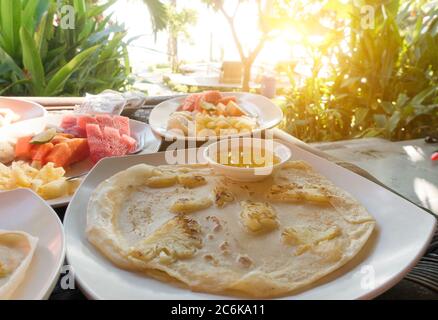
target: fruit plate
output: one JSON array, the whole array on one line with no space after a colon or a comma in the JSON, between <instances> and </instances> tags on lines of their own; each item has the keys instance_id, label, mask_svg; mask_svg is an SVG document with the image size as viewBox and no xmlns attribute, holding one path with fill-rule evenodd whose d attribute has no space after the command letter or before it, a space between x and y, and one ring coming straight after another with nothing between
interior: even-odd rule
<instances>
[{"instance_id":1,"label":"fruit plate","mask_svg":"<svg viewBox=\"0 0 438 320\"><path fill-rule=\"evenodd\" d=\"M260 95L247 93L222 93L223 97L230 96L236 96L238 103L249 115L254 117L257 119L259 126L250 133L243 133L221 136L221 138L230 137L248 136L252 134L256 134L262 131L273 127L279 124L283 117L283 113L279 107L275 105L272 101L265 97ZM186 96L182 96L162 102L152 110L149 118L149 122L153 130L169 141L175 140L198 141L204 141L205 137L188 136L167 130L167 125L170 115L177 110L184 100Z\"/></svg>"},{"instance_id":2,"label":"fruit plate","mask_svg":"<svg viewBox=\"0 0 438 320\"><path fill-rule=\"evenodd\" d=\"M2 130L0 128L0 137L6 137L12 139L22 136L35 134L41 132L48 126L59 126L62 120L64 114L58 113L53 114L51 113L46 116L47 117L31 119L15 123ZM137 149L132 153L148 153L157 152L161 145L161 138L153 132L148 124L138 121L130 119L131 136L136 139L138 145ZM73 165L68 169L66 171L66 177L83 176L95 165L88 159ZM68 204L71 199L71 195L46 201L53 207L60 207L68 205Z\"/></svg>"},{"instance_id":3,"label":"fruit plate","mask_svg":"<svg viewBox=\"0 0 438 320\"><path fill-rule=\"evenodd\" d=\"M280 299L370 299L384 292L400 281L422 256L430 241L434 231L436 222L435 218L418 207L388 190L346 169L304 150L290 142L286 134L277 137L292 150L292 159L301 159L307 161L318 171L359 200L377 220L376 230L367 243L357 256L345 265L304 290ZM84 293L91 298L98 299L228 299L231 297L194 292L155 280L143 275L117 268L103 256L87 241L85 231L87 206L91 193L101 182L118 172L136 164L143 163L154 165L167 164L165 152L121 158L111 158L102 160L87 176L74 196L67 210L64 221L67 243L67 260L74 267L76 279Z\"/></svg>"},{"instance_id":4,"label":"fruit plate","mask_svg":"<svg viewBox=\"0 0 438 320\"><path fill-rule=\"evenodd\" d=\"M130 119L131 136L137 141L138 145L137 149L132 154L142 153L142 154L158 152L161 145L161 138L153 132L148 124L136 120ZM77 164L73 165L70 169L66 171L66 176L69 177L81 175L86 173L92 169L94 165L89 159ZM46 201L54 208L68 205L72 197L70 195L69 196ZM51 125L58 126L61 122L62 118L62 114L49 114L47 117L47 125Z\"/></svg>"},{"instance_id":5,"label":"fruit plate","mask_svg":"<svg viewBox=\"0 0 438 320\"><path fill-rule=\"evenodd\" d=\"M13 294L11 299L29 299L34 300L47 299L53 290L60 273L61 266L63 265L65 254L65 240L62 224L57 215L43 200L32 191L25 189L16 189L16 190L0 193L0 223L1 229L16 231L23 231L39 238L36 250L24 280Z\"/></svg>"}]
</instances>

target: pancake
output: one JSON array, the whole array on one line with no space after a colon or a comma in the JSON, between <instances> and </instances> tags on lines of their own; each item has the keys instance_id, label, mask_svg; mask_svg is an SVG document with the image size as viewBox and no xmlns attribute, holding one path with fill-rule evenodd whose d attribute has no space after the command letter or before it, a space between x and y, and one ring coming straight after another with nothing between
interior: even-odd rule
<instances>
[{"instance_id":1,"label":"pancake","mask_svg":"<svg viewBox=\"0 0 438 320\"><path fill-rule=\"evenodd\" d=\"M26 272L30 264L35 251L38 239L24 232L18 231L12 231L0 230L0 300L9 299L22 282L24 280Z\"/></svg>"},{"instance_id":2,"label":"pancake","mask_svg":"<svg viewBox=\"0 0 438 320\"><path fill-rule=\"evenodd\" d=\"M157 167L141 164L121 172L101 183L91 196L87 213L87 239L118 267L139 272L172 284L177 283L194 291L250 297L267 298L290 294L315 282L343 265L357 255L372 233L375 223L373 218L360 203L319 174L303 161L289 161L274 176L260 182L247 183L232 181L215 173L206 165L166 166Z\"/></svg>"}]
</instances>

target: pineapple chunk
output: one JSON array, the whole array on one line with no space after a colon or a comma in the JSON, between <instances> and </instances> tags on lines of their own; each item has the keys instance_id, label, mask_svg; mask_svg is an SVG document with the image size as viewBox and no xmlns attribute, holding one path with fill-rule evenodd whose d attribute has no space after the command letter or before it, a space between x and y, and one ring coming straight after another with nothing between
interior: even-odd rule
<instances>
[{"instance_id":1,"label":"pineapple chunk","mask_svg":"<svg viewBox=\"0 0 438 320\"><path fill-rule=\"evenodd\" d=\"M184 198L178 199L175 203L174 202L170 208L170 212L177 214L187 214L198 211L208 208L212 205L212 201L210 198L204 197L205 198L200 198L196 199L192 198Z\"/></svg>"},{"instance_id":2,"label":"pineapple chunk","mask_svg":"<svg viewBox=\"0 0 438 320\"><path fill-rule=\"evenodd\" d=\"M177 216L167 222L146 239L141 242L134 248L130 251L129 256L133 258L145 261L149 261L157 257L162 264L169 264L181 259L188 259L194 256L197 250L202 247L202 233L199 223L184 216Z\"/></svg>"},{"instance_id":3,"label":"pineapple chunk","mask_svg":"<svg viewBox=\"0 0 438 320\"><path fill-rule=\"evenodd\" d=\"M69 187L68 182L63 179L57 179L59 180L52 181L48 183L41 185L38 190L38 194L45 199L53 199L57 198L62 197L69 194Z\"/></svg>"},{"instance_id":4,"label":"pineapple chunk","mask_svg":"<svg viewBox=\"0 0 438 320\"><path fill-rule=\"evenodd\" d=\"M35 169L38 173L36 174L35 179L39 179L43 181L44 184L48 183L52 181L55 181L61 178L65 175L65 170L61 167L55 168L54 164L50 162L51 163L48 163L41 169L39 171Z\"/></svg>"},{"instance_id":5,"label":"pineapple chunk","mask_svg":"<svg viewBox=\"0 0 438 320\"><path fill-rule=\"evenodd\" d=\"M215 203L218 207L222 208L223 207L227 204L234 201L235 200L235 196L223 186L216 186L214 190Z\"/></svg>"},{"instance_id":6,"label":"pineapple chunk","mask_svg":"<svg viewBox=\"0 0 438 320\"><path fill-rule=\"evenodd\" d=\"M31 183L32 181L31 179L22 168L13 164L11 172L11 177L14 182L13 183L18 187L28 188L31 187Z\"/></svg>"},{"instance_id":7,"label":"pineapple chunk","mask_svg":"<svg viewBox=\"0 0 438 320\"><path fill-rule=\"evenodd\" d=\"M1 260L0 263L0 278L5 277L11 272L5 268L7 267L1 263Z\"/></svg>"},{"instance_id":8,"label":"pineapple chunk","mask_svg":"<svg viewBox=\"0 0 438 320\"><path fill-rule=\"evenodd\" d=\"M337 226L332 226L327 229L307 227L289 227L284 229L282 233L282 240L285 244L293 246L297 246L297 250L295 253L299 255L322 242L325 241L331 240L337 237L341 234L341 229Z\"/></svg>"},{"instance_id":9,"label":"pineapple chunk","mask_svg":"<svg viewBox=\"0 0 438 320\"><path fill-rule=\"evenodd\" d=\"M278 224L277 217L276 213L274 209L269 203L255 202L247 200L241 202L242 210L240 214L241 221L246 228L253 232L268 232L278 228Z\"/></svg>"},{"instance_id":10,"label":"pineapple chunk","mask_svg":"<svg viewBox=\"0 0 438 320\"><path fill-rule=\"evenodd\" d=\"M320 203L324 204L330 202L331 198L325 189L308 185L298 185L294 183L283 185L272 185L267 195L268 199L276 201L289 202L306 201Z\"/></svg>"},{"instance_id":11,"label":"pineapple chunk","mask_svg":"<svg viewBox=\"0 0 438 320\"><path fill-rule=\"evenodd\" d=\"M178 179L178 183L188 188L193 188L204 185L207 183L207 182L204 176L198 175L188 173L186 174L180 174L177 179Z\"/></svg>"},{"instance_id":12,"label":"pineapple chunk","mask_svg":"<svg viewBox=\"0 0 438 320\"><path fill-rule=\"evenodd\" d=\"M153 188L163 188L170 187L176 184L177 180L177 176L173 174L169 173L165 173L155 176L153 176L147 179L146 184L148 187Z\"/></svg>"}]
</instances>

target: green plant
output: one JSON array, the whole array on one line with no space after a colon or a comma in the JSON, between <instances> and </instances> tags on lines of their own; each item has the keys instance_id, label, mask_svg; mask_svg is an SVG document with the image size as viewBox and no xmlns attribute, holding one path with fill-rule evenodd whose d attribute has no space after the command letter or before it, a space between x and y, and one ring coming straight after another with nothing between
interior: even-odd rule
<instances>
[{"instance_id":1,"label":"green plant","mask_svg":"<svg viewBox=\"0 0 438 320\"><path fill-rule=\"evenodd\" d=\"M0 95L20 95L53 96L61 93L65 95L82 95L87 92L94 93L107 89L123 89L129 82L130 68L126 42L124 40L126 33L124 26L111 22L111 15L104 17L103 13L114 4L116 0L112 0L100 5L91 0L0 0ZM74 19L69 15L69 11L63 12L60 8L69 4L74 10ZM70 19L68 26L63 26L64 19Z\"/></svg>"},{"instance_id":2,"label":"green plant","mask_svg":"<svg viewBox=\"0 0 438 320\"><path fill-rule=\"evenodd\" d=\"M344 32L342 37L329 37L329 47L324 43L318 47L310 47L312 76L306 79L303 84L295 84L287 94L283 102L285 117L282 127L302 139L308 141L325 141L352 138L381 136L390 139L398 140L416 138L436 129L438 121L438 26L438 11L433 1L359 0L350 4L347 18L331 17L332 23L331 35L339 34L339 30L351 30L347 36ZM360 9L365 5L373 6L375 14L375 24L373 28L362 28ZM323 66L322 57L327 57L333 62L325 66L330 70L329 75L321 77L320 72ZM324 16L324 8L318 14Z\"/></svg>"},{"instance_id":3,"label":"green plant","mask_svg":"<svg viewBox=\"0 0 438 320\"><path fill-rule=\"evenodd\" d=\"M186 8L178 10L176 0L172 0L169 5L166 6L167 18L167 27L169 35L168 44L168 54L172 72L177 73L179 72L181 62L178 57L178 39L182 37L185 41L189 41L191 37L187 27L195 24L197 20L197 14L195 10Z\"/></svg>"},{"instance_id":4,"label":"green plant","mask_svg":"<svg viewBox=\"0 0 438 320\"><path fill-rule=\"evenodd\" d=\"M257 8L257 13L258 39L257 43L252 49L246 48L245 43L246 36L238 33L238 25L245 22L238 18L244 16L238 14L240 5L248 1L245 0L230 1L222 0L202 0L202 2L215 11L220 12L225 19L226 23L232 34L234 44L238 52L242 65L242 91L250 92L250 85L252 68L256 59L265 46L267 42L273 39L278 31L284 28L291 17L290 13L296 8L293 6L294 0L286 1L292 6L291 10L285 10L281 5L285 0L260 0L252 1ZM232 10L229 9L230 6L235 8Z\"/></svg>"}]
</instances>

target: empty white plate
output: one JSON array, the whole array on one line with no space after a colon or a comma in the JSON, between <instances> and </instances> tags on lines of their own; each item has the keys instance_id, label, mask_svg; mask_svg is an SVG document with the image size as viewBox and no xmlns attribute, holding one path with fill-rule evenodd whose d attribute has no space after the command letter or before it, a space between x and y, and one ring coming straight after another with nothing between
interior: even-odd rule
<instances>
[{"instance_id":1,"label":"empty white plate","mask_svg":"<svg viewBox=\"0 0 438 320\"><path fill-rule=\"evenodd\" d=\"M36 103L22 99L12 98L0 97L0 109L6 108L10 110L19 116L17 122L34 118L43 117L47 114L47 112L44 107Z\"/></svg>"},{"instance_id":2,"label":"empty white plate","mask_svg":"<svg viewBox=\"0 0 438 320\"><path fill-rule=\"evenodd\" d=\"M236 96L239 105L252 116L256 117L258 122L259 126L250 133L256 134L262 131L273 127L279 124L283 117L283 113L282 110L266 97L259 95L247 93L222 93L223 96ZM164 137L169 141L175 140L200 141L205 141L205 137L185 136L172 131L167 131L167 126L170 115L178 109L186 97L184 96L165 101L156 106L150 113L149 122L153 130ZM222 136L220 138L231 137L247 136L251 134L244 133Z\"/></svg>"},{"instance_id":3,"label":"empty white plate","mask_svg":"<svg viewBox=\"0 0 438 320\"><path fill-rule=\"evenodd\" d=\"M351 194L362 203L375 218L377 222L376 229L365 246L355 258L339 269L325 277L307 289L281 299L370 299L380 294L401 280L422 256L428 245L434 232L436 221L430 214L388 190L350 171L304 150L290 143L287 134L277 135L285 145L289 146L292 152L292 159L301 159L307 161L320 173ZM67 210L64 221L67 243L67 259L74 268L76 277L81 287L88 296L99 299L226 299L231 297L194 292L153 279L141 274L127 271L116 267L88 242L85 234L87 207L90 195L101 182L118 172L136 164L143 163L154 165L166 164L166 158L164 153L118 158L103 159L88 175L74 196Z\"/></svg>"},{"instance_id":4,"label":"empty white plate","mask_svg":"<svg viewBox=\"0 0 438 320\"><path fill-rule=\"evenodd\" d=\"M63 264L65 255L65 239L62 224L57 215L50 206L34 193L26 189L19 189L0 193L0 228L5 230L20 231L26 232L39 239L34 255L24 280L13 294L11 299L39 300L48 298L52 291L60 274L60 269Z\"/></svg>"},{"instance_id":5,"label":"empty white plate","mask_svg":"<svg viewBox=\"0 0 438 320\"><path fill-rule=\"evenodd\" d=\"M36 103L20 99L0 97L0 108L6 108L19 115L19 120L7 126L0 127L0 139L14 139L18 137L33 133L35 130L40 131L44 129L43 124L48 113L44 107Z\"/></svg>"}]
</instances>

